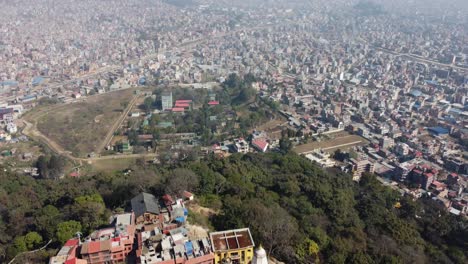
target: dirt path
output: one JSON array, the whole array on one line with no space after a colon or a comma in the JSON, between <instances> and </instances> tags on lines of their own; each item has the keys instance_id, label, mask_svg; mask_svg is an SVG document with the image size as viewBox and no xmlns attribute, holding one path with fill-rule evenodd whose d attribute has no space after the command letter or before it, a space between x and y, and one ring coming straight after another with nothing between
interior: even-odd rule
<instances>
[{"instance_id":1,"label":"dirt path","mask_svg":"<svg viewBox=\"0 0 468 264\"><path fill-rule=\"evenodd\" d=\"M102 153L106 146L110 145L110 143L112 140L114 136L114 132L120 127L125 120L129 113L136 103L140 97L141 96L134 96L127 107L119 118L113 125L111 129L108 132L105 138L101 143L96 150L97 153Z\"/></svg>"},{"instance_id":2,"label":"dirt path","mask_svg":"<svg viewBox=\"0 0 468 264\"><path fill-rule=\"evenodd\" d=\"M36 128L36 124L33 124L23 119L22 121L24 122L25 126L22 132L23 134L36 140L42 142L47 145L50 149L60 155L62 155L72 160L77 161L78 159L70 154L70 152L66 151L57 143L53 141L44 135Z\"/></svg>"}]
</instances>

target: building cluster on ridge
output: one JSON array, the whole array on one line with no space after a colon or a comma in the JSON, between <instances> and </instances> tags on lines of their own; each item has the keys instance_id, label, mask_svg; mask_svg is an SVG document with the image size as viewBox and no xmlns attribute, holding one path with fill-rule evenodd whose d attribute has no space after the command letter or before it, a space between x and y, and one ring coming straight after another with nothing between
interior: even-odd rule
<instances>
[{"instance_id":1,"label":"building cluster on ridge","mask_svg":"<svg viewBox=\"0 0 468 264\"><path fill-rule=\"evenodd\" d=\"M78 237L69 239L54 257L50 259L49 264L90 264L121 263L125 262L147 264L269 264L264 248L260 248L255 251L255 244L248 228L208 233L201 227L190 225L187 221L188 211L184 203L193 199L193 194L184 191L184 198L174 198L168 194L158 199L150 193L141 193L131 200L131 212L113 215L110 226L95 231L85 238Z\"/></svg>"}]
</instances>

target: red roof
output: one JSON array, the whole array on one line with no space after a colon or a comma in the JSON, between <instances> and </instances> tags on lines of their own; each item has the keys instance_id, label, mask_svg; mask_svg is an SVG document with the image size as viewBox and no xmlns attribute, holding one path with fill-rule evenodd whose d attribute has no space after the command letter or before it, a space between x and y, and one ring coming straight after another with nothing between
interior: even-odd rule
<instances>
[{"instance_id":1,"label":"red roof","mask_svg":"<svg viewBox=\"0 0 468 264\"><path fill-rule=\"evenodd\" d=\"M180 108L186 107L190 107L190 104L186 103L182 103L176 102L175 105L175 107Z\"/></svg>"},{"instance_id":2,"label":"red roof","mask_svg":"<svg viewBox=\"0 0 468 264\"><path fill-rule=\"evenodd\" d=\"M262 139L257 139L252 141L252 144L262 150L262 151L266 149L268 145L268 142Z\"/></svg>"},{"instance_id":3,"label":"red roof","mask_svg":"<svg viewBox=\"0 0 468 264\"><path fill-rule=\"evenodd\" d=\"M70 259L64 262L64 264L76 264L77 263L77 259L75 258L71 258L73 259Z\"/></svg>"},{"instance_id":4,"label":"red roof","mask_svg":"<svg viewBox=\"0 0 468 264\"><path fill-rule=\"evenodd\" d=\"M74 246L77 246L79 244L79 240L77 239L70 239L63 245L66 246L70 247Z\"/></svg>"},{"instance_id":5,"label":"red roof","mask_svg":"<svg viewBox=\"0 0 468 264\"><path fill-rule=\"evenodd\" d=\"M193 196L193 194L187 191L184 191L183 193L184 197L189 198Z\"/></svg>"},{"instance_id":6,"label":"red roof","mask_svg":"<svg viewBox=\"0 0 468 264\"><path fill-rule=\"evenodd\" d=\"M162 196L163 200L166 202L174 203L173 202L173 198L168 194L166 194Z\"/></svg>"},{"instance_id":7,"label":"red roof","mask_svg":"<svg viewBox=\"0 0 468 264\"><path fill-rule=\"evenodd\" d=\"M445 187L445 184L438 181L434 181L431 183L438 187Z\"/></svg>"},{"instance_id":8,"label":"red roof","mask_svg":"<svg viewBox=\"0 0 468 264\"><path fill-rule=\"evenodd\" d=\"M72 172L68 175L71 177L79 177L79 173L76 171Z\"/></svg>"},{"instance_id":9,"label":"red roof","mask_svg":"<svg viewBox=\"0 0 468 264\"><path fill-rule=\"evenodd\" d=\"M92 242L88 242L88 252L89 254L99 252L101 247L100 246L100 241L90 241Z\"/></svg>"},{"instance_id":10,"label":"red roof","mask_svg":"<svg viewBox=\"0 0 468 264\"><path fill-rule=\"evenodd\" d=\"M172 112L183 112L186 110L183 108L172 108Z\"/></svg>"},{"instance_id":11,"label":"red roof","mask_svg":"<svg viewBox=\"0 0 468 264\"><path fill-rule=\"evenodd\" d=\"M151 140L153 139L153 135L149 134L141 134L143 135L138 135L138 139L143 140Z\"/></svg>"},{"instance_id":12,"label":"red roof","mask_svg":"<svg viewBox=\"0 0 468 264\"><path fill-rule=\"evenodd\" d=\"M219 105L219 101L211 101L207 104L212 105Z\"/></svg>"},{"instance_id":13,"label":"red roof","mask_svg":"<svg viewBox=\"0 0 468 264\"><path fill-rule=\"evenodd\" d=\"M431 173L424 173L424 176L428 178L434 177L433 176L433 174Z\"/></svg>"}]
</instances>

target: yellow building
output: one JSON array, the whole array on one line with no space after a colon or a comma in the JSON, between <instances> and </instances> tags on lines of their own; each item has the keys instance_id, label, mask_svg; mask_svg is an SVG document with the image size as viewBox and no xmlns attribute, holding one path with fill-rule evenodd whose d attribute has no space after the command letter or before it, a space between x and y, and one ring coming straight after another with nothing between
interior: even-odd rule
<instances>
[{"instance_id":1,"label":"yellow building","mask_svg":"<svg viewBox=\"0 0 468 264\"><path fill-rule=\"evenodd\" d=\"M216 232L210 233L213 251L215 255L215 264L250 264L253 258L254 254L254 249L255 245L250 232L249 228L243 228L245 229L240 229Z\"/></svg>"}]
</instances>

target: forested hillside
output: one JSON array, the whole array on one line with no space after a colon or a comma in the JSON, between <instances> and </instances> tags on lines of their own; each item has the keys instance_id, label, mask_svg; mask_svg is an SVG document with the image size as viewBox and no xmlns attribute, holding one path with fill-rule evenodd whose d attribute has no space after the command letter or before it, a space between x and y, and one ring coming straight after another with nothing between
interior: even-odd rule
<instances>
[{"instance_id":1,"label":"forested hillside","mask_svg":"<svg viewBox=\"0 0 468 264\"><path fill-rule=\"evenodd\" d=\"M351 176L335 171L325 172L305 159L294 154L249 154L244 156L234 155L226 159L211 158L202 162L188 162L171 167L158 168L147 165L134 166L131 173L102 174L77 179L51 180L36 180L1 170L0 177L0 262L4 263L18 253L39 247L52 238L52 247L58 248L67 239L79 231L85 234L106 223L111 211L124 210L132 197L143 190L156 194L177 193L183 190L193 191L201 204L212 208L217 212L207 224L218 230L240 227L250 227L257 243L263 245L271 255L288 263L466 263L468 248L467 221L448 214L429 199L425 199L415 202L380 184L373 175L365 175L359 184L352 182ZM27 256L33 263L46 262L47 252ZM401 206L394 206L399 202Z\"/></svg>"}]
</instances>

